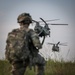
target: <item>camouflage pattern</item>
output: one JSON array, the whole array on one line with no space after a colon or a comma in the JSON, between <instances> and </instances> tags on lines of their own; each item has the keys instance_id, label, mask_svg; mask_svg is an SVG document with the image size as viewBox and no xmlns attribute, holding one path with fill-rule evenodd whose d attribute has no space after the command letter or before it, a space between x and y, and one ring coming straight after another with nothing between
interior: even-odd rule
<instances>
[{"instance_id":1,"label":"camouflage pattern","mask_svg":"<svg viewBox=\"0 0 75 75\"><path fill-rule=\"evenodd\" d=\"M26 31L24 30L14 29L13 31L8 34L8 37L6 43L7 41L6 50L6 57L9 61L13 60L11 61L15 60L13 61L22 60L26 59L29 54L29 50L27 46L28 42L27 44L27 39L25 35L26 33Z\"/></svg>"},{"instance_id":2,"label":"camouflage pattern","mask_svg":"<svg viewBox=\"0 0 75 75\"><path fill-rule=\"evenodd\" d=\"M32 43L35 47L39 49L43 47L42 46L39 39L39 37L33 30L31 31L30 31Z\"/></svg>"},{"instance_id":3,"label":"camouflage pattern","mask_svg":"<svg viewBox=\"0 0 75 75\"><path fill-rule=\"evenodd\" d=\"M26 70L27 66L29 66L29 62L30 64L29 59L28 59L24 61L26 62L24 63L23 61L19 61L12 63L12 72L11 70L12 74L13 75L24 75L24 74ZM33 58L33 63L34 61L33 65L34 67L34 63L37 67L37 70L36 75L44 75L44 71L45 61L43 57L41 57L38 53L38 56ZM40 60L40 61L39 62L39 60Z\"/></svg>"},{"instance_id":4,"label":"camouflage pattern","mask_svg":"<svg viewBox=\"0 0 75 75\"><path fill-rule=\"evenodd\" d=\"M11 71L12 75L24 75L25 69L26 71L27 66L29 66L31 70L32 66L38 65L36 66L38 67L37 70L38 70L36 74L37 75L44 75L44 70L45 62L44 58L40 55L38 53L40 48L42 48L42 46L40 42L39 37L32 29L30 29L24 30L27 28L23 29L25 28L23 27L19 29L14 29L13 31L8 34L8 37L6 43L7 43L6 48L5 54L7 59L12 65L12 70ZM21 22L25 25L21 25L24 26L26 25L24 24L28 25L27 24L29 25L32 21L29 19L28 18L27 22L24 23L23 21L26 21L26 19L21 17L24 17L29 16L29 17L31 16L27 13L22 13L24 14L19 15L18 19L17 19L19 23Z\"/></svg>"}]
</instances>

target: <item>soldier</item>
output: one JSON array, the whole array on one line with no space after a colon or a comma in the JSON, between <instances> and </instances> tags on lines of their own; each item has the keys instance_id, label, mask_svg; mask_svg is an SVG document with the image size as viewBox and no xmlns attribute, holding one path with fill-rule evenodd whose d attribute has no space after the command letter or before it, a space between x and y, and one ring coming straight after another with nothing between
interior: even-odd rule
<instances>
[{"instance_id":1,"label":"soldier","mask_svg":"<svg viewBox=\"0 0 75 75\"><path fill-rule=\"evenodd\" d=\"M6 49L5 54L6 58L10 63L12 66L12 72L11 70L12 75L24 75L24 73L26 70L26 69L28 65L31 69L31 66L37 65L38 69L37 75L44 75L44 70L45 62L44 58L40 55L38 53L40 48L41 50L42 46L40 42L39 37L33 30L28 28L30 24L31 22L32 24L32 19L29 13L23 13L19 15L17 19L18 24L19 22L20 28L12 30L13 31L9 33L7 39L6 44L7 42L6 47Z\"/></svg>"}]
</instances>

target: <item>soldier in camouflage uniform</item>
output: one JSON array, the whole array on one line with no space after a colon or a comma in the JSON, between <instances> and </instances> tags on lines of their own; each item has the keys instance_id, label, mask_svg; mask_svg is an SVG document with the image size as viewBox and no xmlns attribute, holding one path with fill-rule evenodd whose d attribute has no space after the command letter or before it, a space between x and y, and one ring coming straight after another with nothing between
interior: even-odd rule
<instances>
[{"instance_id":1,"label":"soldier in camouflage uniform","mask_svg":"<svg viewBox=\"0 0 75 75\"><path fill-rule=\"evenodd\" d=\"M6 44L7 42L6 46L6 50L5 52L6 58L10 63L11 65L12 63L12 69L11 71L12 75L24 75L24 73L26 70L27 66L30 66L30 69L32 65L33 66L37 65L38 68L37 75L44 75L44 70L45 62L44 58L40 55L38 53L40 48L42 48L42 46L40 42L39 37L33 30L28 28L30 24L31 22L32 24L32 19L29 13L23 13L19 15L17 19L18 23L20 24L20 28L12 30L13 31L9 33L7 39Z\"/></svg>"}]
</instances>

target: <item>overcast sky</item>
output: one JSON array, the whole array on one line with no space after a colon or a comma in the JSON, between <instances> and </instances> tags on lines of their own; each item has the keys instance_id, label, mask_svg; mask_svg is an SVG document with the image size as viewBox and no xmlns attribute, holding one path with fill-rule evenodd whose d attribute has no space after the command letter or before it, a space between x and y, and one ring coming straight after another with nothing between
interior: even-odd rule
<instances>
[{"instance_id":1,"label":"overcast sky","mask_svg":"<svg viewBox=\"0 0 75 75\"><path fill-rule=\"evenodd\" d=\"M0 58L4 58L5 48L7 35L12 29L20 27L19 26L17 22L17 18L19 14L26 12L31 14L32 18L36 20L41 20L38 18L42 17L45 20L57 19L61 19L57 21L53 21L49 23L66 23L69 25L67 26L49 26L51 30L51 37L47 37L44 44L43 49L40 51L45 55L43 56L48 57L50 55L51 58L55 57L54 56L53 51L52 53L51 48L52 46L47 45L47 42L51 42L55 43L59 41L62 43L67 42L67 45L69 46L63 47L65 46L60 46L60 52L58 53L56 53L59 59L59 57L60 57L64 59L65 60L75 60L75 33L74 34L75 30L75 7L74 9L75 5L75 0L14 0L16 1L12 0L0 0ZM35 27L31 25L31 28Z\"/></svg>"}]
</instances>

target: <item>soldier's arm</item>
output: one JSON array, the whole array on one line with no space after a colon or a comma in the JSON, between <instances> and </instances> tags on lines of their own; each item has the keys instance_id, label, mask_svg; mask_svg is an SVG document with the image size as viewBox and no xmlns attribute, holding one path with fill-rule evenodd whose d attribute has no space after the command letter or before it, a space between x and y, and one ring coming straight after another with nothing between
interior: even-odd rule
<instances>
[{"instance_id":1,"label":"soldier's arm","mask_svg":"<svg viewBox=\"0 0 75 75\"><path fill-rule=\"evenodd\" d=\"M38 34L36 34L32 29L31 33L31 37L33 44L37 49L41 49L42 47L41 42L40 44L40 40Z\"/></svg>"}]
</instances>

